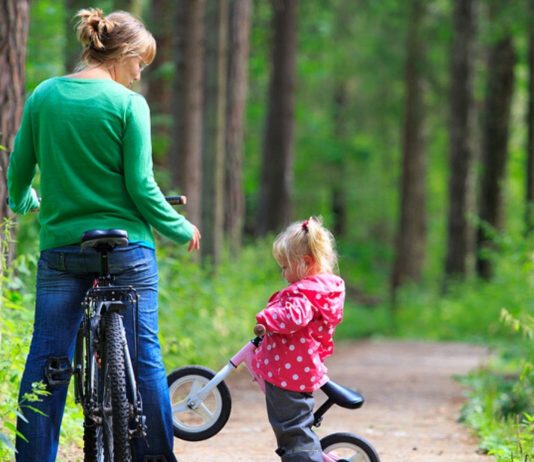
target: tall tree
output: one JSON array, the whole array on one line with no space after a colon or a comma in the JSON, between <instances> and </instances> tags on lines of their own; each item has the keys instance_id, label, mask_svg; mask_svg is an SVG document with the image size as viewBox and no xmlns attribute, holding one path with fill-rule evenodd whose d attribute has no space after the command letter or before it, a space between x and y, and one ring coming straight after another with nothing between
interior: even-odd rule
<instances>
[{"instance_id":1,"label":"tall tree","mask_svg":"<svg viewBox=\"0 0 534 462\"><path fill-rule=\"evenodd\" d=\"M119 10L126 11L130 12L140 18L142 11L142 0L113 0L113 11Z\"/></svg>"},{"instance_id":2,"label":"tall tree","mask_svg":"<svg viewBox=\"0 0 534 462\"><path fill-rule=\"evenodd\" d=\"M333 182L331 194L333 221L333 232L335 236L340 237L344 236L346 232L348 205L346 185L346 167L343 155L336 155L332 166L333 176L337 180ZM347 84L344 80L336 83L333 96L333 120L334 124L333 133L334 139L339 140L346 140L349 133L348 107L349 106Z\"/></svg>"},{"instance_id":3,"label":"tall tree","mask_svg":"<svg viewBox=\"0 0 534 462\"><path fill-rule=\"evenodd\" d=\"M479 201L479 215L480 223L477 234L477 274L486 279L490 278L492 274L492 263L483 252L491 245L493 232L503 229L503 193L508 151L509 128L512 98L514 86L514 68L516 60L516 54L512 37L507 30L503 35L496 40L490 47L487 65L487 81L484 114L482 162L482 168ZM497 12L493 12L492 17L498 17Z\"/></svg>"},{"instance_id":4,"label":"tall tree","mask_svg":"<svg viewBox=\"0 0 534 462\"><path fill-rule=\"evenodd\" d=\"M156 163L160 164L162 159L167 159L170 142L171 109L172 95L172 68L174 61L174 39L175 15L174 7L176 3L171 0L151 0L149 12L149 27L157 43L157 52L154 60L147 70L146 98L151 108L152 118L153 148Z\"/></svg>"},{"instance_id":5,"label":"tall tree","mask_svg":"<svg viewBox=\"0 0 534 462\"><path fill-rule=\"evenodd\" d=\"M525 190L526 200L526 230L531 234L534 230L534 2L529 2L528 19L528 74L528 97L527 120L527 139L526 186Z\"/></svg>"},{"instance_id":6,"label":"tall tree","mask_svg":"<svg viewBox=\"0 0 534 462\"><path fill-rule=\"evenodd\" d=\"M228 68L227 63L229 15L229 0L217 0L208 3L206 21L207 26L206 35L205 93L203 161L202 214L203 240L202 255L204 259L210 259L215 268L218 264L222 247L224 220L224 177L227 79Z\"/></svg>"},{"instance_id":7,"label":"tall tree","mask_svg":"<svg viewBox=\"0 0 534 462\"><path fill-rule=\"evenodd\" d=\"M424 52L423 45L424 41L421 33L424 11L424 2L420 0L412 0L408 3L410 7L406 47L405 84L405 112L402 161L400 217L396 245L396 257L392 273L391 284L392 290L409 281L419 281L424 263L426 240L426 156L423 132L423 67Z\"/></svg>"},{"instance_id":8,"label":"tall tree","mask_svg":"<svg viewBox=\"0 0 534 462\"><path fill-rule=\"evenodd\" d=\"M464 277L467 272L467 262L473 246L473 231L468 219L468 214L473 203L473 193L472 182L474 155L474 131L473 74L475 27L475 0L455 0L453 16L453 39L450 57L450 76L451 74L449 125L449 164L447 242L445 266L446 277Z\"/></svg>"},{"instance_id":9,"label":"tall tree","mask_svg":"<svg viewBox=\"0 0 534 462\"><path fill-rule=\"evenodd\" d=\"M332 178L336 179L331 185L332 229L335 236L339 238L344 237L346 233L349 208L347 187L350 183L347 170L347 148L354 133L355 119L350 115L351 108L354 104L349 88L350 79L354 77L353 70L346 65L346 60L352 55L351 50L347 45L347 40L353 41L353 32L350 27L354 27L353 6L348 2L341 1L335 6L336 13L334 21L333 36L334 43L343 44L339 47L338 57L333 63L338 65L333 68L334 79L332 95L332 143L337 147L329 160Z\"/></svg>"},{"instance_id":10,"label":"tall tree","mask_svg":"<svg viewBox=\"0 0 534 462\"><path fill-rule=\"evenodd\" d=\"M226 122L226 151L225 172L225 231L234 254L240 248L241 244L244 221L245 207L242 181L243 157L244 117L248 83L249 40L252 4L252 0L234 0L230 6L229 54L227 92L228 98Z\"/></svg>"},{"instance_id":11,"label":"tall tree","mask_svg":"<svg viewBox=\"0 0 534 462\"><path fill-rule=\"evenodd\" d=\"M65 48L64 63L66 72L69 73L73 72L78 63L81 52L81 46L77 39L75 30L76 24L75 14L80 10L87 7L87 2L83 0L66 0L65 5L65 13L64 17L65 25Z\"/></svg>"},{"instance_id":12,"label":"tall tree","mask_svg":"<svg viewBox=\"0 0 534 462\"><path fill-rule=\"evenodd\" d=\"M188 196L188 203L185 209L190 220L201 229L203 228L201 219L202 201L202 139L203 93L204 24L205 0L185 0L176 3L176 21L175 34L176 38L175 53L175 72L173 84L173 102L172 106L173 126L170 152L167 160L171 173L173 185L179 187L180 191Z\"/></svg>"},{"instance_id":13,"label":"tall tree","mask_svg":"<svg viewBox=\"0 0 534 462\"><path fill-rule=\"evenodd\" d=\"M297 10L298 0L271 0L273 12L272 29L272 61L267 106L267 113L262 158L260 191L256 222L258 235L263 235L270 231L278 230L289 222L292 216L293 205L292 200L294 148L294 117L296 66L297 24Z\"/></svg>"},{"instance_id":14,"label":"tall tree","mask_svg":"<svg viewBox=\"0 0 534 462\"><path fill-rule=\"evenodd\" d=\"M8 216L6 180L6 174L8 162L8 153L12 148L15 135L19 125L22 113L25 91L25 62L29 23L29 4L27 0L14 1L10 0L0 0L0 132L0 224L3 223L3 219Z\"/></svg>"}]
</instances>

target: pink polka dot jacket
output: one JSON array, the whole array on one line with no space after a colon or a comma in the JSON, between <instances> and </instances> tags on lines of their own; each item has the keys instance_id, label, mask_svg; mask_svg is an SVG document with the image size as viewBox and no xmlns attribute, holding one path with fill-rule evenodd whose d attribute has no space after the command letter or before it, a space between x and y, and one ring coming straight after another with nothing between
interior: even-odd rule
<instances>
[{"instance_id":1,"label":"pink polka dot jacket","mask_svg":"<svg viewBox=\"0 0 534 462\"><path fill-rule=\"evenodd\" d=\"M256 317L257 322L266 326L267 332L260 347L256 351L255 359L252 363L255 372L267 382L284 389L301 392L313 392L328 381L327 372L324 360L334 352L333 336L336 326L342 321L345 292L344 280L333 274L317 274L303 279L272 295L265 309L258 313Z\"/></svg>"}]
</instances>

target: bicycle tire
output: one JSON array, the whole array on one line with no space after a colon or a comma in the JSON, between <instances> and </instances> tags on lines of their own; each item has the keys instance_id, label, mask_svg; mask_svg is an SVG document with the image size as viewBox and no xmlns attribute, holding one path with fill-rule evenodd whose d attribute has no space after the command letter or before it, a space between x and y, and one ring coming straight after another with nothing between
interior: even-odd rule
<instances>
[{"instance_id":1,"label":"bicycle tire","mask_svg":"<svg viewBox=\"0 0 534 462\"><path fill-rule=\"evenodd\" d=\"M224 427L228 420L231 412L231 397L230 392L225 382L219 383L204 399L199 407L194 409L187 406L187 400L193 390L198 389L210 381L215 375L214 371L201 366L187 366L175 370L168 375L168 383L171 402L174 435L182 440L191 441L201 441L210 438L216 434Z\"/></svg>"},{"instance_id":2,"label":"bicycle tire","mask_svg":"<svg viewBox=\"0 0 534 462\"><path fill-rule=\"evenodd\" d=\"M126 338L121 316L117 313L108 311L104 316L105 324L105 368L103 397L106 401L106 395L110 397L111 405L111 417L112 439L106 437L104 441L112 441L113 451L113 462L128 462L132 460L130 448L129 427L129 421L130 407L127 395L127 390L125 364L125 350ZM104 435L109 422L107 412L104 410Z\"/></svg>"},{"instance_id":3,"label":"bicycle tire","mask_svg":"<svg viewBox=\"0 0 534 462\"><path fill-rule=\"evenodd\" d=\"M320 440L321 446L324 453L333 457L335 461L342 462L353 460L357 460L363 462L380 462L378 454L371 444L365 439L351 433L340 432L328 435Z\"/></svg>"}]
</instances>

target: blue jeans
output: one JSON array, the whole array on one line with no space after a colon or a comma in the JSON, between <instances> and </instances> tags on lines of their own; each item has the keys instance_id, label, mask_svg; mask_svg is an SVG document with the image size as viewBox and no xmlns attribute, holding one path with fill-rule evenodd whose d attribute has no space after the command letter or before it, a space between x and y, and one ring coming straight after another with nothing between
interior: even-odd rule
<instances>
[{"instance_id":1,"label":"blue jeans","mask_svg":"<svg viewBox=\"0 0 534 462\"><path fill-rule=\"evenodd\" d=\"M138 385L147 419L148 435L146 439L135 437L133 447L136 461L150 460L150 456L165 457L167 462L176 462L173 452L173 438L172 415L165 370L162 361L158 335L158 276L155 252L147 248L133 244L117 248L109 254L110 272L116 276L115 285L132 285L139 295L139 314ZM92 249L81 250L79 246L70 246L43 251L38 262L36 303L33 336L20 387L20 397L31 389L31 383L43 380L46 384L45 366L49 357L67 357L72 360L77 332L83 315L81 303L100 268L99 254ZM17 423L18 429L30 442L17 438L16 445L17 451L16 460L20 462L52 462L56 459L61 423L65 405L68 385L47 386L51 394L44 397L42 402L30 403L41 410L46 416L27 410L23 411L28 423L20 418ZM133 356L133 310L129 309L123 317L130 351Z\"/></svg>"}]
</instances>

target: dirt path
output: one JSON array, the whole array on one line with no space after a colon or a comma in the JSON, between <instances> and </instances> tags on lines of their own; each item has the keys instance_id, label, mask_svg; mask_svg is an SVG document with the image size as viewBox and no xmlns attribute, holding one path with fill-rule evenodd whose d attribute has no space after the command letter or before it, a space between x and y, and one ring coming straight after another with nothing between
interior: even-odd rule
<instances>
[{"instance_id":1,"label":"dirt path","mask_svg":"<svg viewBox=\"0 0 534 462\"><path fill-rule=\"evenodd\" d=\"M476 440L470 436L469 431L456 421L464 396L461 386L451 378L455 374L464 374L480 365L488 355L484 349L468 345L451 343L391 342L365 342L338 344L334 355L328 362L330 376L336 381L359 390L366 397L366 404L359 410L331 409L318 431L321 436L336 431L349 431L359 434L372 442L380 454L382 462L490 462L492 458L477 454ZM228 424L219 434L207 441L194 443L176 440L175 452L180 462L275 462L279 460L274 453L275 443L265 412L263 398L244 370L234 374L228 381L233 399L233 409Z\"/></svg>"}]
</instances>

